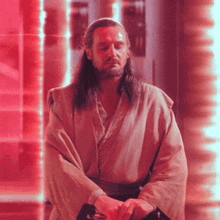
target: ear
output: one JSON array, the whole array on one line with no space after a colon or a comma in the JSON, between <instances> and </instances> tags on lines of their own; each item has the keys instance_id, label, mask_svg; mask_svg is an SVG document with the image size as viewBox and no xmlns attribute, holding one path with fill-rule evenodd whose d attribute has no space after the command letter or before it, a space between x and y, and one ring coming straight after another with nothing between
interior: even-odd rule
<instances>
[{"instance_id":1,"label":"ear","mask_svg":"<svg viewBox=\"0 0 220 220\"><path fill-rule=\"evenodd\" d=\"M87 55L87 58L90 60L92 60L92 52L90 48L86 48L85 50Z\"/></svg>"}]
</instances>

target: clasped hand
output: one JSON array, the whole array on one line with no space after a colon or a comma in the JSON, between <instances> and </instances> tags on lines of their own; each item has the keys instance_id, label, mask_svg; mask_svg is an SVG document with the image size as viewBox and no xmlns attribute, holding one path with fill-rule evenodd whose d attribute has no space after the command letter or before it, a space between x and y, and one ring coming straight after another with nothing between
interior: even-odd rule
<instances>
[{"instance_id":1,"label":"clasped hand","mask_svg":"<svg viewBox=\"0 0 220 220\"><path fill-rule=\"evenodd\" d=\"M127 201L123 202L113 199L105 195L104 196L100 196L95 202L95 204L94 204L98 211L105 215L107 218L107 220L140 220L144 218L154 210L154 207L146 201L142 199L128 199Z\"/></svg>"}]
</instances>

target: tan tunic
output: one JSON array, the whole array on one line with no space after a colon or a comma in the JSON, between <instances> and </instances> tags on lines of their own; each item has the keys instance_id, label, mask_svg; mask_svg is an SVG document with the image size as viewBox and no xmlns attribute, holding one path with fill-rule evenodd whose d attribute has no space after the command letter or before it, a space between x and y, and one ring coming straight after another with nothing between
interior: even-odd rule
<instances>
[{"instance_id":1,"label":"tan tunic","mask_svg":"<svg viewBox=\"0 0 220 220\"><path fill-rule=\"evenodd\" d=\"M125 95L121 97L114 115L109 120L100 102L95 99L93 105L87 109L79 112L73 107L74 87L73 85L63 88L57 88L50 91L48 100L50 112L50 117L49 124L46 131L46 140L45 144L46 154L46 164L45 168L47 195L54 207L53 213L50 219L59 219L66 220L75 219L83 204L88 203L92 205L97 197L106 193L110 195L110 191L104 191L88 178L96 178L115 183L131 184L132 183L143 182L147 175L159 147L161 148L155 164L150 182L145 185L139 196L140 197L154 204L173 220L183 220L184 216L185 194L187 171L186 161L182 139L171 108L172 102L169 97L156 87L142 83L137 101L134 105L130 105Z\"/></svg>"}]
</instances>

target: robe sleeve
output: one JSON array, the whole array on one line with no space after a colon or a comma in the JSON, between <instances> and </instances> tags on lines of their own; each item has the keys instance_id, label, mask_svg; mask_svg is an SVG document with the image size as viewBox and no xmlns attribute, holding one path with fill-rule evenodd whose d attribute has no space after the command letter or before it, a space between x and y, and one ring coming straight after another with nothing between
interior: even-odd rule
<instances>
[{"instance_id":1,"label":"robe sleeve","mask_svg":"<svg viewBox=\"0 0 220 220\"><path fill-rule=\"evenodd\" d=\"M50 116L49 123L46 130L45 135L45 181L46 191L47 197L52 204L54 209L52 213L56 211L56 216L60 217L57 219L67 219L74 220L77 216L81 209L84 204L93 204L96 198L101 195L105 194L101 188L99 187L86 176L83 170L82 162L76 149L73 141L69 136L67 131L65 131L62 121L58 115L54 110L54 101L52 97L52 92L50 92L49 97L49 104Z\"/></svg>"},{"instance_id":2,"label":"robe sleeve","mask_svg":"<svg viewBox=\"0 0 220 220\"><path fill-rule=\"evenodd\" d=\"M155 163L153 169L150 181L144 186L139 196L141 198L156 206L172 220L182 220L186 218L184 218L185 196L186 190L187 168L186 159L182 139L178 128L175 119L174 115L171 109L170 109L167 117L163 120L167 121L165 131L160 143L160 147L158 155Z\"/></svg>"}]
</instances>

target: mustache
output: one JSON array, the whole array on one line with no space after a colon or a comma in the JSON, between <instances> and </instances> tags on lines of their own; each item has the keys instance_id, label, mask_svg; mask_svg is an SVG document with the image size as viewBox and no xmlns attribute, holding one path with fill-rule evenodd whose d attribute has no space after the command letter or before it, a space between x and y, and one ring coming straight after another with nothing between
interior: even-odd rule
<instances>
[{"instance_id":1,"label":"mustache","mask_svg":"<svg viewBox=\"0 0 220 220\"><path fill-rule=\"evenodd\" d=\"M108 58L105 62L106 63L111 62L115 62L119 64L120 64L120 60L116 58L110 58L112 57Z\"/></svg>"}]
</instances>

